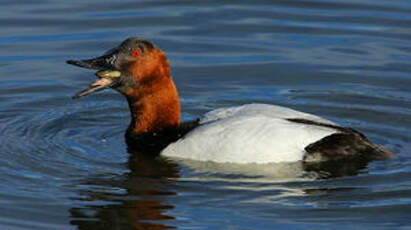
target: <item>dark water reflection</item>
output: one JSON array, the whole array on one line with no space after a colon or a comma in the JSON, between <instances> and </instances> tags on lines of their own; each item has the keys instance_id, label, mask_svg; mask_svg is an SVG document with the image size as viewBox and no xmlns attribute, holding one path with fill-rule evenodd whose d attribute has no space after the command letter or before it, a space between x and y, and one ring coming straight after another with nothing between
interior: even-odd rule
<instances>
[{"instance_id":1,"label":"dark water reflection","mask_svg":"<svg viewBox=\"0 0 411 230\"><path fill-rule=\"evenodd\" d=\"M152 221L172 220L176 218L166 214L166 211L174 209L174 206L167 202L169 196L176 196L177 193L168 189L168 184L172 183L173 178L178 178L179 165L161 158L156 158L139 154L132 154L128 162L129 172L116 178L111 178L104 180L94 178L79 182L88 189L83 190L78 194L81 198L75 200L89 202L92 204L81 207L75 207L70 209L71 219L71 224L78 226L78 229L166 229L175 228L175 226L157 223Z\"/></svg>"},{"instance_id":2,"label":"dark water reflection","mask_svg":"<svg viewBox=\"0 0 411 230\"><path fill-rule=\"evenodd\" d=\"M36 229L248 229L409 229L411 206L411 159L410 155L411 131L411 3L405 0L391 1L376 0L352 1L299 0L275 1L115 1L3 1L0 10L0 164L0 228L9 230ZM192 120L211 109L253 102L281 105L316 114L365 133L372 141L390 148L397 154L392 159L357 165L339 163L320 167L322 179L299 163L258 165L217 164L209 162L196 162L179 159L150 158L128 153L123 134L130 120L125 100L114 91L105 91L77 101L71 100L71 96L94 79L93 73L66 65L63 61L73 58L85 58L99 54L130 36L140 36L152 40L166 52L171 64L173 77L179 90L184 120Z\"/></svg>"}]
</instances>

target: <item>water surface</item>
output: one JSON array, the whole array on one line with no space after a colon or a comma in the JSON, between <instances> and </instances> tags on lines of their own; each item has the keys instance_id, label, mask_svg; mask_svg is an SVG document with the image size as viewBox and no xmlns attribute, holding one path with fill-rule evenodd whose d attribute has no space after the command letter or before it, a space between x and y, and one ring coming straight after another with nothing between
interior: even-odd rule
<instances>
[{"instance_id":1,"label":"water surface","mask_svg":"<svg viewBox=\"0 0 411 230\"><path fill-rule=\"evenodd\" d=\"M77 1L3 1L0 11L0 159L0 228L9 230L32 229L218 229L411 229L411 158L409 152L411 140L411 3L407 1L364 0L360 1L202 1ZM350 173L327 179L315 179L318 175L305 171L300 164L239 165L206 163L173 159L141 157L128 152L123 136L130 119L126 102L119 93L109 90L74 101L70 97L94 80L93 72L66 65L65 59L93 57L100 54L130 36L139 36L152 40L167 53L172 69L172 74L180 93L184 120L193 119L212 109L255 102L281 105L316 114L344 125L353 127L364 133L373 141L391 148L397 154L392 159L372 162Z\"/></svg>"}]
</instances>

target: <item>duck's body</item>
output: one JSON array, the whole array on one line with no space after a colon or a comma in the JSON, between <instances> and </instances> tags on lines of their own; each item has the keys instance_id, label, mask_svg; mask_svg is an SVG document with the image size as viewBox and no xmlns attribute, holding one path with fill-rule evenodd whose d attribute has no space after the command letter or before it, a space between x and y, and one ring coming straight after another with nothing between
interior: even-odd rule
<instances>
[{"instance_id":1,"label":"duck's body","mask_svg":"<svg viewBox=\"0 0 411 230\"><path fill-rule=\"evenodd\" d=\"M259 104L252 104L212 111L206 114L201 120L188 123L180 124L180 108L177 90L171 77L168 63L165 54L153 44L145 40L130 37L117 48L98 58L80 61L68 61L68 63L83 67L101 70L97 74L100 78L87 89L79 93L78 97L109 87L113 87L125 95L129 104L132 119L126 134L126 138L129 146L141 152L158 153L167 156L186 158L194 160L239 163L257 163L336 160L344 158L353 158L370 159L387 157L393 154L389 150L371 143L361 134L351 129L341 127L332 122L313 115L279 106Z\"/></svg>"},{"instance_id":2,"label":"duck's body","mask_svg":"<svg viewBox=\"0 0 411 230\"><path fill-rule=\"evenodd\" d=\"M332 122L316 116L279 106L263 104L248 104L241 106L220 109L209 112L199 121L199 126L188 132L176 141L168 145L161 153L163 155L205 161L213 161L221 163L270 163L303 161L308 162L334 160L358 157L362 158L373 157L378 158L383 156L387 150L370 142L361 134L352 129L341 127Z\"/></svg>"}]
</instances>

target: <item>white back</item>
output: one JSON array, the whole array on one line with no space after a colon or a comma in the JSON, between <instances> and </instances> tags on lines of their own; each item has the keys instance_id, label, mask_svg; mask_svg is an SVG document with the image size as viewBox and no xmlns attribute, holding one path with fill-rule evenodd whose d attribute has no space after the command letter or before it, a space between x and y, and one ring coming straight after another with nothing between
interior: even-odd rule
<instances>
[{"instance_id":1,"label":"white back","mask_svg":"<svg viewBox=\"0 0 411 230\"><path fill-rule=\"evenodd\" d=\"M297 123L284 120L288 118L300 118L330 124L334 123L316 116L279 106L260 104L249 104L243 106L220 109L207 113L200 122L202 125L189 132L185 137L171 144L162 151L162 155L204 161L212 161L222 163L258 163L291 162L302 160L304 153L304 147L338 131L329 128Z\"/></svg>"}]
</instances>

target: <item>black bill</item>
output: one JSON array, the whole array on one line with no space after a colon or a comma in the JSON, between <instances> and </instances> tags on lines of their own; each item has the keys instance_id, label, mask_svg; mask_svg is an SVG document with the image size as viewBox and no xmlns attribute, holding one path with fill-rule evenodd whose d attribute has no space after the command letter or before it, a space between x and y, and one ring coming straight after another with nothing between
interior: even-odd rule
<instances>
[{"instance_id":1,"label":"black bill","mask_svg":"<svg viewBox=\"0 0 411 230\"><path fill-rule=\"evenodd\" d=\"M66 62L73 65L84 68L100 70L107 69L115 69L115 65L117 58L118 54L117 50L113 50L99 57L93 58L94 59L78 60L67 60Z\"/></svg>"}]
</instances>

